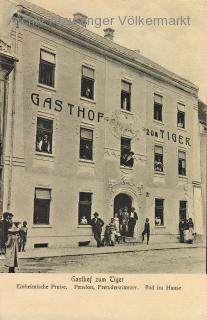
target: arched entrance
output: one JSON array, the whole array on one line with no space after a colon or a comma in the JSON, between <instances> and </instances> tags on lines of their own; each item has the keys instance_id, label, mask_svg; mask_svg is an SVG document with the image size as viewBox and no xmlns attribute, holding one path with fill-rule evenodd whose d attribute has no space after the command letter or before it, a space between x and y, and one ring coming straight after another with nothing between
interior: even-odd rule
<instances>
[{"instance_id":1,"label":"arched entrance","mask_svg":"<svg viewBox=\"0 0 207 320\"><path fill-rule=\"evenodd\" d=\"M124 193L121 193L117 195L114 199L114 213L118 213L119 211L119 209L124 209L122 208L127 207L129 213L130 211L131 213L132 202L132 198L128 195Z\"/></svg>"}]
</instances>

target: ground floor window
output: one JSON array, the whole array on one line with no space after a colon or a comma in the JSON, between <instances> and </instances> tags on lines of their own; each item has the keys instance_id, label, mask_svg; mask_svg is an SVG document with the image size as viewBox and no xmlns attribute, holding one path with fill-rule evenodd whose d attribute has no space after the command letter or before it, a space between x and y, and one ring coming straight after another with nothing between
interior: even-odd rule
<instances>
[{"instance_id":1,"label":"ground floor window","mask_svg":"<svg viewBox=\"0 0 207 320\"><path fill-rule=\"evenodd\" d=\"M80 192L79 195L79 201L78 216L78 220L80 225L86 224L90 224L91 220L91 213L92 197L92 193Z\"/></svg>"},{"instance_id":2,"label":"ground floor window","mask_svg":"<svg viewBox=\"0 0 207 320\"><path fill-rule=\"evenodd\" d=\"M49 189L35 188L34 208L33 223L36 224L49 224L50 209L51 195L51 190Z\"/></svg>"},{"instance_id":3,"label":"ground floor window","mask_svg":"<svg viewBox=\"0 0 207 320\"><path fill-rule=\"evenodd\" d=\"M156 198L155 201L155 226L160 226L164 225L164 199L160 199Z\"/></svg>"},{"instance_id":4,"label":"ground floor window","mask_svg":"<svg viewBox=\"0 0 207 320\"><path fill-rule=\"evenodd\" d=\"M179 211L179 215L180 219L186 219L187 217L187 201L180 201Z\"/></svg>"}]
</instances>

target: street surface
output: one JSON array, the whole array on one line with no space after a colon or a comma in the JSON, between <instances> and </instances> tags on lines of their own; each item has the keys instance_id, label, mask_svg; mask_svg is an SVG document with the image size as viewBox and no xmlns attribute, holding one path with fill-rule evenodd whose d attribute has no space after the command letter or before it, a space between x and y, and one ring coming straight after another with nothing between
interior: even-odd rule
<instances>
[{"instance_id":1,"label":"street surface","mask_svg":"<svg viewBox=\"0 0 207 320\"><path fill-rule=\"evenodd\" d=\"M19 262L19 267L15 272L28 273L105 273L139 273L137 274L146 273L205 273L205 248L183 248L181 249L175 249L153 250L136 252L132 252L105 254L88 255L80 256L70 256L46 258L20 259ZM3 260L0 261L1 271L3 271L2 266Z\"/></svg>"}]
</instances>

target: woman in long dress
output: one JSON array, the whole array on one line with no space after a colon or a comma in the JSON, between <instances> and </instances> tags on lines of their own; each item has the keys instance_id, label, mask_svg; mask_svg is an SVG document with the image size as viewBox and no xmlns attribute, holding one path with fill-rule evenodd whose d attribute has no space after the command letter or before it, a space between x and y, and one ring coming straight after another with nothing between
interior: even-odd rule
<instances>
[{"instance_id":1,"label":"woman in long dress","mask_svg":"<svg viewBox=\"0 0 207 320\"><path fill-rule=\"evenodd\" d=\"M5 258L6 258L5 262L5 266L8 267L8 272L11 273L15 273L15 268L18 267L18 240L19 228L16 227L14 223L13 223L11 228L8 231L8 240L5 245L6 245L6 254Z\"/></svg>"}]
</instances>

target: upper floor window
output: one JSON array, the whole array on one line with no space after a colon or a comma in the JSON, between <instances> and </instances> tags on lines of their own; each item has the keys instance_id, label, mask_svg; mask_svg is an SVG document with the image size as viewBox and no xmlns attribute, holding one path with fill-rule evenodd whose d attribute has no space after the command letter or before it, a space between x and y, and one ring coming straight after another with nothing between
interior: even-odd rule
<instances>
[{"instance_id":1,"label":"upper floor window","mask_svg":"<svg viewBox=\"0 0 207 320\"><path fill-rule=\"evenodd\" d=\"M36 151L46 153L52 154L52 146L53 128L53 120L52 120L39 117L37 119L37 123L36 142Z\"/></svg>"},{"instance_id":2,"label":"upper floor window","mask_svg":"<svg viewBox=\"0 0 207 320\"><path fill-rule=\"evenodd\" d=\"M163 98L163 97L157 94L154 94L154 119L158 121L162 121L162 114L163 100L162 102Z\"/></svg>"},{"instance_id":3,"label":"upper floor window","mask_svg":"<svg viewBox=\"0 0 207 320\"><path fill-rule=\"evenodd\" d=\"M56 86L55 85L55 54L49 52L41 49L40 51L40 55L39 74L39 83L52 87Z\"/></svg>"},{"instance_id":4,"label":"upper floor window","mask_svg":"<svg viewBox=\"0 0 207 320\"><path fill-rule=\"evenodd\" d=\"M177 108L177 126L181 128L185 128L185 106L182 104L178 103Z\"/></svg>"},{"instance_id":5,"label":"upper floor window","mask_svg":"<svg viewBox=\"0 0 207 320\"><path fill-rule=\"evenodd\" d=\"M93 69L90 68L85 66L82 66L82 70L81 87L81 96L89 99L94 100L94 73L95 73Z\"/></svg>"},{"instance_id":6,"label":"upper floor window","mask_svg":"<svg viewBox=\"0 0 207 320\"><path fill-rule=\"evenodd\" d=\"M128 167L133 167L134 161L134 152L131 151L131 139L125 138L126 137L121 137L121 152L120 161L120 165Z\"/></svg>"},{"instance_id":7,"label":"upper floor window","mask_svg":"<svg viewBox=\"0 0 207 320\"><path fill-rule=\"evenodd\" d=\"M80 128L80 159L91 160L93 160L93 130L84 128Z\"/></svg>"},{"instance_id":8,"label":"upper floor window","mask_svg":"<svg viewBox=\"0 0 207 320\"><path fill-rule=\"evenodd\" d=\"M187 176L186 175L186 152L184 151L179 151L178 154L178 171L179 175Z\"/></svg>"},{"instance_id":9,"label":"upper floor window","mask_svg":"<svg viewBox=\"0 0 207 320\"><path fill-rule=\"evenodd\" d=\"M155 201L155 226L163 226L164 224L164 199L162 199L156 198Z\"/></svg>"},{"instance_id":10,"label":"upper floor window","mask_svg":"<svg viewBox=\"0 0 207 320\"><path fill-rule=\"evenodd\" d=\"M163 147L161 146L156 145L154 148L154 170L159 172L163 172Z\"/></svg>"},{"instance_id":11,"label":"upper floor window","mask_svg":"<svg viewBox=\"0 0 207 320\"><path fill-rule=\"evenodd\" d=\"M131 111L131 84L123 80L121 82L121 109L129 111Z\"/></svg>"},{"instance_id":12,"label":"upper floor window","mask_svg":"<svg viewBox=\"0 0 207 320\"><path fill-rule=\"evenodd\" d=\"M51 197L51 191L50 189L46 189L36 188L35 191L34 206L33 223L36 224L49 224L50 207Z\"/></svg>"}]
</instances>

